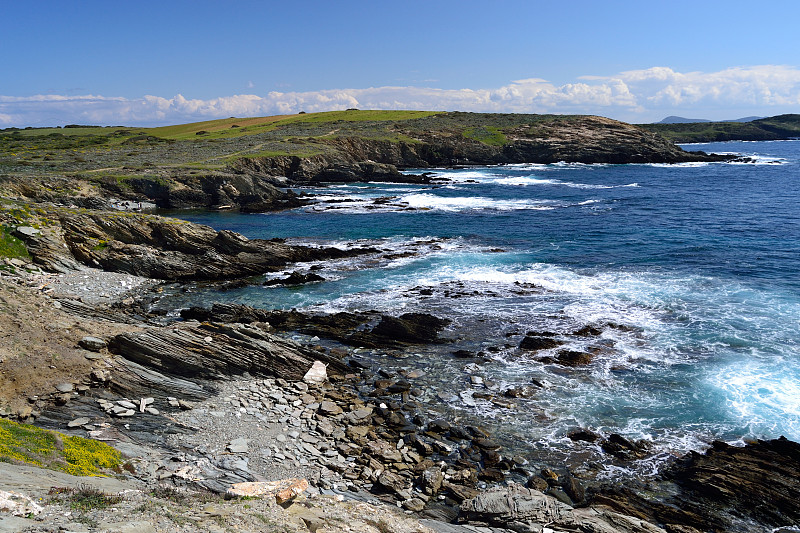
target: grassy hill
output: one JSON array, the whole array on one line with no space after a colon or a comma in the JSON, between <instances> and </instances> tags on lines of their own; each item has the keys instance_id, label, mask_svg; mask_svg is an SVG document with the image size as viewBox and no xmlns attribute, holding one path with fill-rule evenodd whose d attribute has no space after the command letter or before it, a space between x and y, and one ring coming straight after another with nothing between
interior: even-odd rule
<instances>
[{"instance_id":1,"label":"grassy hill","mask_svg":"<svg viewBox=\"0 0 800 533\"><path fill-rule=\"evenodd\" d=\"M746 122L716 122L640 124L642 128L659 134L676 143L707 142L738 140L754 141L791 139L800 137L800 114L787 114Z\"/></svg>"},{"instance_id":2,"label":"grassy hill","mask_svg":"<svg viewBox=\"0 0 800 533\"><path fill-rule=\"evenodd\" d=\"M344 154L348 163L373 161L401 166L422 166L442 164L569 161L614 163L682 160L683 155L661 137L625 123L599 117L570 115L503 114L392 110L352 110L263 117L231 118L154 128L71 126L60 128L0 129L0 175L96 177L119 181L134 177L188 175L229 169L243 160L292 156L305 159L318 156L332 160ZM666 127L672 125L647 125L647 129Z\"/></svg>"},{"instance_id":3,"label":"grassy hill","mask_svg":"<svg viewBox=\"0 0 800 533\"><path fill-rule=\"evenodd\" d=\"M504 131L522 126L531 127L531 135L536 133L535 124L578 120L576 116L542 115L507 115L419 111L379 111L353 110L248 118L230 118L154 128L105 127L9 128L0 131L0 172L44 175L67 172L104 172L110 169L130 171L169 167L190 170L215 170L225 168L230 162L243 157L271 157L285 155L307 156L331 152L330 140L340 138L356 138L411 143L420 142L419 137L434 134L461 137L493 146L501 146L507 141Z\"/></svg>"}]
</instances>

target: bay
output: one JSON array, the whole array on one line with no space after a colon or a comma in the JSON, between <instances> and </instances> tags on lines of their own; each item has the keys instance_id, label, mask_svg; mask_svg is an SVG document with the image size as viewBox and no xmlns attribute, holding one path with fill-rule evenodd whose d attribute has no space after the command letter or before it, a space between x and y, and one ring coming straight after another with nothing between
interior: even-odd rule
<instances>
[{"instance_id":1,"label":"bay","mask_svg":"<svg viewBox=\"0 0 800 533\"><path fill-rule=\"evenodd\" d=\"M381 253L317 265L298 265L301 270L319 267L325 281L296 287L255 286L225 291L201 287L167 293L157 305L166 310L226 300L266 308L298 308L322 312L375 309L394 314L419 310L454 319L444 334L447 344L414 347L402 352L366 351L377 369L426 371L415 383L429 414L489 426L505 444L536 461L584 462L600 453L565 437L576 426L651 441L659 454L637 466L643 473L664 458L704 447L715 438L735 442L750 438L800 437L800 166L800 141L692 145L686 149L736 153L752 157L752 162L666 165L532 165L428 170L441 180L431 185L360 183L303 189L316 199L304 208L271 214L175 213L178 217L257 238L283 238L302 245L375 246ZM557 350L529 353L517 347L527 332L556 333L567 343L559 348L594 353L591 364L572 368L552 362ZM504 391L535 383L533 398L514 399L514 408L499 406L488 398L504 398ZM586 326L597 327L599 336L573 335ZM471 360L452 357L457 349L476 354Z\"/></svg>"}]
</instances>

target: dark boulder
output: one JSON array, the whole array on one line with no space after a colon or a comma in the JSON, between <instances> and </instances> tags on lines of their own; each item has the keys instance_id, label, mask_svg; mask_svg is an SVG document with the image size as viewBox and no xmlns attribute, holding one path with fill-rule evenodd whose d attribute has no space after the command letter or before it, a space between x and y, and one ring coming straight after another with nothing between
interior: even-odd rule
<instances>
[{"instance_id":1,"label":"dark boulder","mask_svg":"<svg viewBox=\"0 0 800 533\"><path fill-rule=\"evenodd\" d=\"M295 271L285 278L268 280L262 284L266 286L281 285L299 285L312 282L325 281L325 278L315 273L309 273L305 274Z\"/></svg>"},{"instance_id":2,"label":"dark boulder","mask_svg":"<svg viewBox=\"0 0 800 533\"><path fill-rule=\"evenodd\" d=\"M571 440L575 442L580 441L591 442L589 443L595 442L601 438L600 435L590 430L582 428L578 428L567 433L567 437Z\"/></svg>"},{"instance_id":3,"label":"dark boulder","mask_svg":"<svg viewBox=\"0 0 800 533\"><path fill-rule=\"evenodd\" d=\"M648 441L640 440L635 442L627 439L619 434L614 433L601 442L601 447L605 452L623 460L627 460L644 457L650 449L651 445Z\"/></svg>"},{"instance_id":4,"label":"dark boulder","mask_svg":"<svg viewBox=\"0 0 800 533\"><path fill-rule=\"evenodd\" d=\"M371 332L373 336L384 338L388 340L403 343L429 343L438 341L438 333L452 321L448 319L442 319L426 313L407 313L398 317L384 316Z\"/></svg>"},{"instance_id":5,"label":"dark boulder","mask_svg":"<svg viewBox=\"0 0 800 533\"><path fill-rule=\"evenodd\" d=\"M590 353L573 350L562 350L557 353L555 362L564 366L573 367L586 365L592 362L594 355Z\"/></svg>"},{"instance_id":6,"label":"dark boulder","mask_svg":"<svg viewBox=\"0 0 800 533\"><path fill-rule=\"evenodd\" d=\"M519 348L523 350L532 351L536 351L555 348L566 343L555 338L528 334L520 343Z\"/></svg>"}]
</instances>

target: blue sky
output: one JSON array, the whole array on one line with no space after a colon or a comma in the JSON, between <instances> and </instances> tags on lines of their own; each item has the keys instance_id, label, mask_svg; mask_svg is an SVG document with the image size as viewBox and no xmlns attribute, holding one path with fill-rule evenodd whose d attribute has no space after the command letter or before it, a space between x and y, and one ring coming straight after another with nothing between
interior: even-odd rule
<instances>
[{"instance_id":1,"label":"blue sky","mask_svg":"<svg viewBox=\"0 0 800 533\"><path fill-rule=\"evenodd\" d=\"M50 1L1 3L0 127L71 123L154 125L233 116L263 115L355 107L551 113L592 113L633 122L653 122L671 114L716 119L800 112L800 1L743 2L739 1L482 1L295 1L287 2L141 0L136 2Z\"/></svg>"}]
</instances>

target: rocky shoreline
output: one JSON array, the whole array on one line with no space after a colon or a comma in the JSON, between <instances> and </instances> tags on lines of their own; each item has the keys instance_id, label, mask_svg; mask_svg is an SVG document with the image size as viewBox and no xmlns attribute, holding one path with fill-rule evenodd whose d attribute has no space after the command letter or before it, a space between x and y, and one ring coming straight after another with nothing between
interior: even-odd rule
<instances>
[{"instance_id":1,"label":"rocky shoreline","mask_svg":"<svg viewBox=\"0 0 800 533\"><path fill-rule=\"evenodd\" d=\"M147 303L155 278L224 280L285 267L300 260L334 258L373 250L308 249L279 242L248 240L236 234L154 216L41 205L3 212L4 222L30 251L30 259L6 260L0 278L4 311L3 394L2 414L30 424L111 442L130 458L122 479L153 489L225 494L234 483L305 479L310 487L288 500L287 513L341 497L376 510L387 504L406 513L402 516L378 510L410 531L628 531L632 532L767 531L798 525L800 446L783 440L750 443L742 448L716 442L710 452L683 457L651 480L608 483L582 478L561 465L529 465L525 459L508 455L485 428L430 417L417 401L416 374L385 372L360 356L363 347L391 349L404 345L437 342L447 318L413 313L393 316L372 313L317 316L223 305L185 311L180 322L148 313ZM623 462L647 455L645 444L579 430L570 435L573 440L592 443ZM285 520L285 530L340 531L329 519L341 510L297 522L270 504L271 520ZM62 514L46 512L40 522L25 523L25 531L49 531L64 522ZM546 332L533 332L521 342L532 351L545 342L559 342ZM158 522L152 514L140 513L152 531L174 531L175 523ZM30 347L57 340L58 347L28 352L18 336L27 334ZM315 365L324 365L324 379L306 374ZM93 518L98 526L84 530L104 531L105 516ZM563 364L569 365L577 355L566 353ZM365 522L362 531L382 530ZM42 369L30 376L30 364ZM320 338L339 342L335 348Z\"/></svg>"},{"instance_id":2,"label":"rocky shoreline","mask_svg":"<svg viewBox=\"0 0 800 533\"><path fill-rule=\"evenodd\" d=\"M290 189L335 182L371 181L409 183L431 183L429 174L411 175L402 171L409 169L533 163L547 164L560 162L594 164L715 162L739 159L735 156L685 151L659 135L636 126L598 116L573 116L467 113L455 112L426 114L422 118L361 120L356 109L351 120L325 121L322 115L308 122L289 120L263 132L250 132L243 128L230 129L221 137L206 140L207 131L198 132L197 139L172 139L121 129L94 138L102 144L85 146L81 137L67 138L57 131L37 144L13 131L2 135L14 149L0 155L5 174L0 174L0 190L5 197L30 202L43 202L94 209L146 210L152 208L237 210L243 212L266 212L306 205L309 198ZM41 154L54 138L76 149L54 148Z\"/></svg>"}]
</instances>

